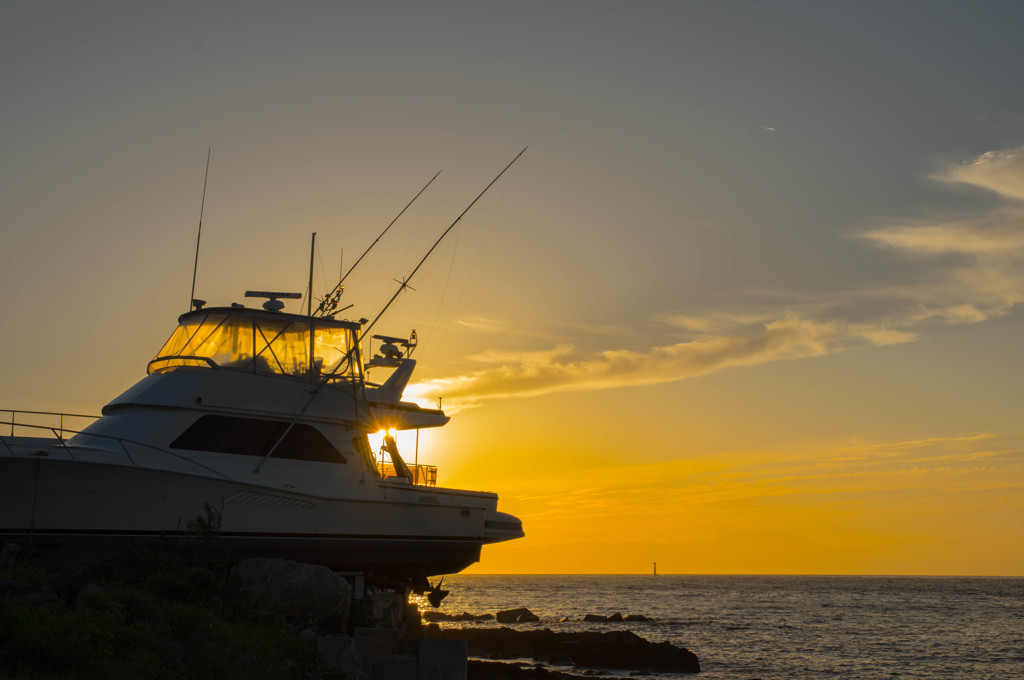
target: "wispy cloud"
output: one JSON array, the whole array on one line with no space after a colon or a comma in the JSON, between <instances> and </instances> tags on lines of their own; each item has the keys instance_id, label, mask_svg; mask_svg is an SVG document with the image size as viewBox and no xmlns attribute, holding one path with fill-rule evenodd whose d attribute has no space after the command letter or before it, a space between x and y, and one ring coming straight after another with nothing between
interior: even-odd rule
<instances>
[{"instance_id":1,"label":"wispy cloud","mask_svg":"<svg viewBox=\"0 0 1024 680\"><path fill-rule=\"evenodd\" d=\"M967 184L993 192L1005 198L1024 201L1024 146L1011 149L990 151L969 162L950 167L934 175L935 179L946 182Z\"/></svg>"},{"instance_id":2,"label":"wispy cloud","mask_svg":"<svg viewBox=\"0 0 1024 680\"><path fill-rule=\"evenodd\" d=\"M783 360L826 355L847 350L910 342L931 324L974 324L1005 314L1024 301L1024 148L989 152L969 162L946 168L932 177L940 182L982 189L996 199L992 205L973 215L944 219L896 222L869 229L857 235L861 241L897 254L901 258L921 264L915 280L894 285L813 295L795 294L786 299L777 297L754 310L725 310L704 314L663 314L658 320L684 337L680 342L662 344L645 349L615 349L586 353L566 344L542 351L520 352L489 351L474 357L481 368L463 375L431 380L411 386L409 396L434 402L441 395L452 409L465 408L490 399L670 382L732 368ZM494 319L471 319L464 322L486 332L506 328Z\"/></svg>"},{"instance_id":3,"label":"wispy cloud","mask_svg":"<svg viewBox=\"0 0 1024 680\"><path fill-rule=\"evenodd\" d=\"M735 335L706 335L684 342L651 348L645 351L610 350L582 356L569 345L542 352L512 353L489 352L475 358L491 366L463 376L430 380L410 387L410 396L428 400L443 396L446 402L456 408L470 406L484 399L517 396L529 396L569 390L588 390L669 382L706 374L729 367L747 366L778 360L822 355L851 348L908 342L914 337L911 333L867 324L850 324L838 321L816 322L796 315L762 324L759 328Z\"/></svg>"},{"instance_id":4,"label":"wispy cloud","mask_svg":"<svg viewBox=\"0 0 1024 680\"><path fill-rule=\"evenodd\" d=\"M997 201L992 207L969 216L892 224L867 231L861 235L867 241L896 252L906 258L931 265L927 280L894 292L920 305L920 312L907 318L910 323L939 319L951 323L975 323L1003 315L1024 301L1024 147L986 153L970 162L948 168L933 176L938 181L981 189L993 196Z\"/></svg>"}]
</instances>

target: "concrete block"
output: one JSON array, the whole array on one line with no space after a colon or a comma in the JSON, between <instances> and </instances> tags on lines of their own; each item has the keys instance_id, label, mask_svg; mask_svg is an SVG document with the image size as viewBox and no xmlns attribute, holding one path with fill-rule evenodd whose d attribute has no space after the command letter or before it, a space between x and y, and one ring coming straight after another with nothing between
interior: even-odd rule
<instances>
[{"instance_id":1,"label":"concrete block","mask_svg":"<svg viewBox=\"0 0 1024 680\"><path fill-rule=\"evenodd\" d=\"M400 637L400 643L399 654L410 654L419 658L419 651L422 638L414 637Z\"/></svg>"},{"instance_id":2,"label":"concrete block","mask_svg":"<svg viewBox=\"0 0 1024 680\"><path fill-rule=\"evenodd\" d=\"M366 639L356 640L342 634L320 636L317 640L317 646L321 659L332 669L342 673L351 680L370 680L372 668L372 640Z\"/></svg>"},{"instance_id":3,"label":"concrete block","mask_svg":"<svg viewBox=\"0 0 1024 680\"><path fill-rule=\"evenodd\" d=\"M417 667L417 658L411 655L397 654L385 655L375 656L373 660L373 669L372 676L373 680L418 680Z\"/></svg>"},{"instance_id":4,"label":"concrete block","mask_svg":"<svg viewBox=\"0 0 1024 680\"><path fill-rule=\"evenodd\" d=\"M399 653L399 632L397 628L356 628L353 636L357 639L363 638L372 640L373 644L373 651L374 655L394 655Z\"/></svg>"},{"instance_id":5,"label":"concrete block","mask_svg":"<svg viewBox=\"0 0 1024 680\"><path fill-rule=\"evenodd\" d=\"M422 638L419 643L418 680L467 680L468 652L468 643L464 640L429 638Z\"/></svg>"}]
</instances>

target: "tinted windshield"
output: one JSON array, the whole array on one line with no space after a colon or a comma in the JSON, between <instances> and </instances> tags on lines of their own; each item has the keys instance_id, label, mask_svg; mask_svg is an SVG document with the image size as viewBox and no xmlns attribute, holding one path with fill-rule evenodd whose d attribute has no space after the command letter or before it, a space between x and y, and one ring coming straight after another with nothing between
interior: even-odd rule
<instances>
[{"instance_id":1,"label":"tinted windshield","mask_svg":"<svg viewBox=\"0 0 1024 680\"><path fill-rule=\"evenodd\" d=\"M362 375L358 352L352 351L355 341L354 329L314 318L241 310L212 310L208 313L186 315L149 366L148 373L163 372L187 366L209 366L317 379L330 373L340 378Z\"/></svg>"}]
</instances>

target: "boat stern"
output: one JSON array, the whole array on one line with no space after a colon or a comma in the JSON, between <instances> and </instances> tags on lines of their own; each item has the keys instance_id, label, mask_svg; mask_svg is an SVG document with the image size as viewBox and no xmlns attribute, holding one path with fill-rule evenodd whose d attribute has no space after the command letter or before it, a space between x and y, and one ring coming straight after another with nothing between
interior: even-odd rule
<instances>
[{"instance_id":1,"label":"boat stern","mask_svg":"<svg viewBox=\"0 0 1024 680\"><path fill-rule=\"evenodd\" d=\"M487 544L501 542L525 537L521 520L513 515L493 510L489 510L485 517L483 543Z\"/></svg>"}]
</instances>

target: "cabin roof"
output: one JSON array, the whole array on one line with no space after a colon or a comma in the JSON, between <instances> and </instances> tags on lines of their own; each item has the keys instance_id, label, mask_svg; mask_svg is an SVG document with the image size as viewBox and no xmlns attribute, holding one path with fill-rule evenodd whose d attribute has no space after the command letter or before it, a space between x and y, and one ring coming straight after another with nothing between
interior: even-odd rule
<instances>
[{"instance_id":1,"label":"cabin roof","mask_svg":"<svg viewBox=\"0 0 1024 680\"><path fill-rule=\"evenodd\" d=\"M177 320L179 324L194 317L201 317L210 314L222 314L270 319L282 321L307 323L312 320L318 326L336 328L344 328L356 331L362 329L362 324L356 321L339 320L328 317L312 317L302 314L294 314L283 312L269 311L258 308L239 307L204 307L198 310L193 310L180 315Z\"/></svg>"}]
</instances>

